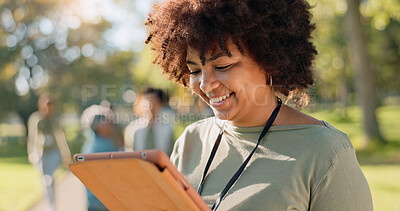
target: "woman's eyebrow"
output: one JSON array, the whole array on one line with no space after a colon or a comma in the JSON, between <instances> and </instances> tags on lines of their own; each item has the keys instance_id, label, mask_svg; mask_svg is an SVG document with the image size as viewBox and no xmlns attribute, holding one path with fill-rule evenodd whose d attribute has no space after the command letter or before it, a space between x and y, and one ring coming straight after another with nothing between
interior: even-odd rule
<instances>
[{"instance_id":1,"label":"woman's eyebrow","mask_svg":"<svg viewBox=\"0 0 400 211\"><path fill-rule=\"evenodd\" d=\"M210 58L209 58L204 62L207 63L211 62L223 56L226 56L226 54L222 52L221 52L217 54L216 54ZM195 62L190 60L188 60L187 59L186 64L193 65L199 65Z\"/></svg>"},{"instance_id":2,"label":"woman's eyebrow","mask_svg":"<svg viewBox=\"0 0 400 211\"><path fill-rule=\"evenodd\" d=\"M187 59L186 64L193 65L199 65L197 63L193 61L188 60Z\"/></svg>"},{"instance_id":3,"label":"woman's eyebrow","mask_svg":"<svg viewBox=\"0 0 400 211\"><path fill-rule=\"evenodd\" d=\"M206 60L206 63L213 61L221 57L227 55L225 53L221 52L217 54L216 54L210 58Z\"/></svg>"}]
</instances>

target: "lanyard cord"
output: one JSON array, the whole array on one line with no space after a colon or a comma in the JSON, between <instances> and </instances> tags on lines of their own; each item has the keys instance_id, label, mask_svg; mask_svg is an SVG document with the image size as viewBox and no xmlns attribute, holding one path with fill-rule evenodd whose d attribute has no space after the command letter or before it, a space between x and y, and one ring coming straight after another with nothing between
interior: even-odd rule
<instances>
[{"instance_id":1,"label":"lanyard cord","mask_svg":"<svg viewBox=\"0 0 400 211\"><path fill-rule=\"evenodd\" d=\"M259 138L255 147L244 162L239 168L230 180L222 191L212 207L212 210L215 211L218 207L221 201L226 194L237 180L244 170L254 153L258 147L263 137L264 137L274 121L279 112L282 102L278 97L278 104L269 118L259 137ZM207 163L201 180L197 191L200 195L201 194L204 182L211 164L213 160L222 138L225 122L222 126L221 130L215 142L209 158Z\"/></svg>"}]
</instances>

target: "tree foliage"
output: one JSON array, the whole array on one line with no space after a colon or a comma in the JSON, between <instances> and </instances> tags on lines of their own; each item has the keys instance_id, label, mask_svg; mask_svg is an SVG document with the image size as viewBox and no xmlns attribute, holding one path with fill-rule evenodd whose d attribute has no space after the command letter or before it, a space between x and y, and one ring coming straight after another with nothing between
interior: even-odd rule
<instances>
[{"instance_id":1,"label":"tree foliage","mask_svg":"<svg viewBox=\"0 0 400 211\"><path fill-rule=\"evenodd\" d=\"M398 33L400 17L400 2L396 1L371 0L354 3L357 5L347 5L355 2L351 0L340 0L336 1L328 0L312 1L315 6L314 15L318 28L315 34L316 43L320 54L316 62L317 71L321 79L318 84L321 96L325 101L338 102L342 110L341 114L346 115L345 105L356 102L363 108L363 123L367 146L369 140L383 140L379 131L379 125L375 115L376 106L385 102L384 98L388 96L399 96L399 77L396 70L399 65L400 49ZM348 96L358 96L353 98Z\"/></svg>"},{"instance_id":2,"label":"tree foliage","mask_svg":"<svg viewBox=\"0 0 400 211\"><path fill-rule=\"evenodd\" d=\"M116 88L107 90L110 100L118 100L117 88L125 84L132 84L132 79L127 68L132 61L133 52L122 52L111 46L103 39L104 32L112 26L99 15L95 15L79 1L29 0L7 0L1 2L0 18L0 95L5 103L0 103L0 115L15 110L26 120L30 113L36 109L37 96L43 92L52 92L63 109L74 109L78 111L87 106L87 102L82 102L85 93L83 88L90 86L95 86L97 90L101 89L100 85L109 84ZM101 93L90 96L90 102L99 102L102 98Z\"/></svg>"},{"instance_id":3,"label":"tree foliage","mask_svg":"<svg viewBox=\"0 0 400 211\"><path fill-rule=\"evenodd\" d=\"M350 66L349 49L349 29L346 25L345 20L347 13L347 4L345 0L308 0L313 6L314 21L317 25L317 29L314 34L314 38L319 54L315 62L317 77L317 83L318 91L317 100L322 100L322 102L337 102L341 97L341 93L347 93L347 104L355 104L353 81L354 73ZM360 9L362 15L361 21L367 34L367 50L370 57L369 60L371 67L376 70L377 88L376 86L378 104L382 104L385 97L390 96L400 96L400 76L397 74L400 60L400 36L398 36L400 29L400 2L396 0L366 0L361 2ZM345 83L347 90L346 92L341 91L340 83Z\"/></svg>"}]
</instances>

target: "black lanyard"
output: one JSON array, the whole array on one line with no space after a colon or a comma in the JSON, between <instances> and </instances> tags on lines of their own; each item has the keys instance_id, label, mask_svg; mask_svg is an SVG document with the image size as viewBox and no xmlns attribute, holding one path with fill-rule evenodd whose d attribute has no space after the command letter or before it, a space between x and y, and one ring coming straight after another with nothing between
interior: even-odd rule
<instances>
[{"instance_id":1,"label":"black lanyard","mask_svg":"<svg viewBox=\"0 0 400 211\"><path fill-rule=\"evenodd\" d=\"M262 131L255 147L244 162L236 172L230 180L222 191L212 207L212 210L215 211L218 207L221 201L226 194L237 180L244 170L249 161L254 153L258 147L263 137L264 137L274 121L279 112L282 103L280 99L278 97L278 104L272 113ZM207 163L201 180L197 191L200 195L201 194L203 185L208 171L211 164L213 160L222 138L224 127L224 125L223 125L219 134L215 142L209 158Z\"/></svg>"}]
</instances>

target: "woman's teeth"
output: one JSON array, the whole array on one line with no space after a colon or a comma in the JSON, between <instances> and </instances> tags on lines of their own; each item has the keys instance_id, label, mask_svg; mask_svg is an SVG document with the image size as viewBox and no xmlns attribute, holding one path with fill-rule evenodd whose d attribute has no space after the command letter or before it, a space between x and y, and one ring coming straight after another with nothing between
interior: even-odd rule
<instances>
[{"instance_id":1,"label":"woman's teeth","mask_svg":"<svg viewBox=\"0 0 400 211\"><path fill-rule=\"evenodd\" d=\"M227 93L229 94L220 97L214 98L210 98L210 101L213 103L218 103L222 101L230 96L230 93Z\"/></svg>"}]
</instances>

